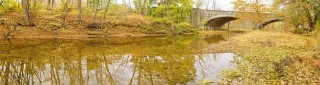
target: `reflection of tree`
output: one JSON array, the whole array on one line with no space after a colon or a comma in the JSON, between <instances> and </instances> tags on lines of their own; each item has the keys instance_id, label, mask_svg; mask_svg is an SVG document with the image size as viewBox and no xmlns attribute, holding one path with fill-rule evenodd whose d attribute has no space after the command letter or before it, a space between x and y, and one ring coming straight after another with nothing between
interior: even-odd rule
<instances>
[{"instance_id":1,"label":"reflection of tree","mask_svg":"<svg viewBox=\"0 0 320 85\"><path fill-rule=\"evenodd\" d=\"M216 54L212 54L212 56L209 55L211 54L200 54L202 55L197 55L195 56L195 60L198 64L199 65L199 69L198 70L202 71L198 73L203 73L201 75L201 79L204 79L206 74L205 75L206 71L208 71L207 68L211 65L205 65L210 63L206 63L208 62L216 62L217 58L217 55ZM210 61L206 61L208 60L204 59L210 57L214 58ZM198 76L200 76L199 74Z\"/></svg>"},{"instance_id":2,"label":"reflection of tree","mask_svg":"<svg viewBox=\"0 0 320 85\"><path fill-rule=\"evenodd\" d=\"M195 68L193 67L194 59L193 57L189 56L165 56L167 57L159 56L149 56L145 57L136 57L135 61L132 61L138 66L139 70L139 74L140 76L138 77L140 81L146 82L150 82L151 84L155 83L159 83L178 84L185 84L189 81L193 79L195 76ZM144 80L140 80L141 76ZM141 84L145 84L143 83L138 83Z\"/></svg>"},{"instance_id":3,"label":"reflection of tree","mask_svg":"<svg viewBox=\"0 0 320 85\"><path fill-rule=\"evenodd\" d=\"M161 84L165 83L170 84L184 84L191 80L193 80L195 76L195 68L192 66L195 61L192 55L197 51L195 50L202 48L194 46L196 37L186 37L181 36L173 38L159 37L133 38L115 39L110 38L108 39L69 40L34 40L30 41L26 40L12 40L12 46L6 46L10 43L0 43L0 48L2 51L0 54L0 84L50 84L57 85L61 84L80 85L93 83L98 84L110 85L121 84Z\"/></svg>"}]
</instances>

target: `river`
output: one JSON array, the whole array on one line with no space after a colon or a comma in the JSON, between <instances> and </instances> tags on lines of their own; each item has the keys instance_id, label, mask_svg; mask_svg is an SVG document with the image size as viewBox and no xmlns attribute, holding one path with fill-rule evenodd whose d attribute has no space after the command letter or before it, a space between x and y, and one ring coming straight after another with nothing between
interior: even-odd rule
<instances>
[{"instance_id":1,"label":"river","mask_svg":"<svg viewBox=\"0 0 320 85\"><path fill-rule=\"evenodd\" d=\"M204 50L208 45L217 43L228 39L235 35L225 34L223 35L186 35L171 37L141 37L119 38L93 38L77 40L57 39L20 39L0 40L0 84L31 84L50 84L55 85L59 84L66 85L96 85L126 85L131 84L138 85L154 84L158 85L169 84L200 84L205 81L210 81L211 83L218 82L221 80L220 74L223 69L231 69L237 67L229 62L233 60L234 53L211 53Z\"/></svg>"}]
</instances>

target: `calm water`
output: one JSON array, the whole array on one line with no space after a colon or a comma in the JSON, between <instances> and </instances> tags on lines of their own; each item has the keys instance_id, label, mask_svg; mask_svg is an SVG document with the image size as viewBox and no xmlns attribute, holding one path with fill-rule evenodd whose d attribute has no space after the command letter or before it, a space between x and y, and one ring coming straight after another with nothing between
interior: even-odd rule
<instances>
[{"instance_id":1,"label":"calm water","mask_svg":"<svg viewBox=\"0 0 320 85\"><path fill-rule=\"evenodd\" d=\"M209 53L202 49L205 48L209 45L228 39L229 35L216 35L196 36L187 35L189 36L165 37L121 38L90 39L82 40L70 40L48 39L22 39L0 40L0 84L51 84L55 85L59 84L66 85L79 85L83 84L88 85L98 84L103 85L117 85L138 84L142 85L149 84L154 84L158 85L167 84L199 84L202 80L216 81L220 81L220 70L234 68L234 65L230 64L233 59L234 54L230 53Z\"/></svg>"}]
</instances>

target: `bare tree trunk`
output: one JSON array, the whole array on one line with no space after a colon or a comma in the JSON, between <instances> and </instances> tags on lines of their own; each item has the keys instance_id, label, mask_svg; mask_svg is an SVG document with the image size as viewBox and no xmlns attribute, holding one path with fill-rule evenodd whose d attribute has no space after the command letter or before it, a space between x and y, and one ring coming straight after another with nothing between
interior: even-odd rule
<instances>
[{"instance_id":1,"label":"bare tree trunk","mask_svg":"<svg viewBox=\"0 0 320 85\"><path fill-rule=\"evenodd\" d=\"M69 12L68 6L69 2L68 0L65 0L65 3L64 0L61 0L62 4L63 4L63 8L62 19L62 25L65 25L65 23L67 15Z\"/></svg>"},{"instance_id":2,"label":"bare tree trunk","mask_svg":"<svg viewBox=\"0 0 320 85\"><path fill-rule=\"evenodd\" d=\"M143 15L145 15L146 17L147 13L147 0L144 0L143 5L143 11L142 9Z\"/></svg>"},{"instance_id":3,"label":"bare tree trunk","mask_svg":"<svg viewBox=\"0 0 320 85\"><path fill-rule=\"evenodd\" d=\"M34 25L31 20L29 13L29 0L21 0L23 9L24 18L25 24L26 26L30 26Z\"/></svg>"},{"instance_id":4,"label":"bare tree trunk","mask_svg":"<svg viewBox=\"0 0 320 85\"><path fill-rule=\"evenodd\" d=\"M142 2L143 1L139 0L138 0L137 4L138 2L138 7L137 8L139 13L142 14L143 14L142 11Z\"/></svg>"},{"instance_id":5,"label":"bare tree trunk","mask_svg":"<svg viewBox=\"0 0 320 85\"><path fill-rule=\"evenodd\" d=\"M210 10L209 9L209 2L206 2L206 11Z\"/></svg>"},{"instance_id":6,"label":"bare tree trunk","mask_svg":"<svg viewBox=\"0 0 320 85\"><path fill-rule=\"evenodd\" d=\"M47 0L47 10L50 10L51 0Z\"/></svg>"},{"instance_id":7,"label":"bare tree trunk","mask_svg":"<svg viewBox=\"0 0 320 85\"><path fill-rule=\"evenodd\" d=\"M168 19L170 15L169 11L170 12L169 4L169 0L166 0L166 11Z\"/></svg>"},{"instance_id":8,"label":"bare tree trunk","mask_svg":"<svg viewBox=\"0 0 320 85\"><path fill-rule=\"evenodd\" d=\"M87 8L91 7L90 6L90 0L87 0Z\"/></svg>"},{"instance_id":9,"label":"bare tree trunk","mask_svg":"<svg viewBox=\"0 0 320 85\"><path fill-rule=\"evenodd\" d=\"M129 0L129 10L132 11L132 8L130 2L131 4L131 0Z\"/></svg>"},{"instance_id":10,"label":"bare tree trunk","mask_svg":"<svg viewBox=\"0 0 320 85\"><path fill-rule=\"evenodd\" d=\"M82 2L81 4L81 0L78 0L78 23L81 24L81 15L82 11L81 6Z\"/></svg>"},{"instance_id":11,"label":"bare tree trunk","mask_svg":"<svg viewBox=\"0 0 320 85\"><path fill-rule=\"evenodd\" d=\"M131 1L130 0L127 3L126 0L122 0L123 3L124 3L125 6L126 6L126 8L128 8L131 11ZM138 7L139 7L139 6ZM139 9L139 8L138 8Z\"/></svg>"},{"instance_id":12,"label":"bare tree trunk","mask_svg":"<svg viewBox=\"0 0 320 85\"><path fill-rule=\"evenodd\" d=\"M96 17L99 10L98 7L99 9L99 0L98 0L96 4L95 2L96 5L94 17L92 23L94 23L96 21Z\"/></svg>"},{"instance_id":13,"label":"bare tree trunk","mask_svg":"<svg viewBox=\"0 0 320 85\"><path fill-rule=\"evenodd\" d=\"M213 0L212 4L213 3L212 7L213 5L212 9L214 10L217 10L216 5L216 0Z\"/></svg>"},{"instance_id":14,"label":"bare tree trunk","mask_svg":"<svg viewBox=\"0 0 320 85\"><path fill-rule=\"evenodd\" d=\"M256 10L255 10L258 15L258 23L262 23L262 20L260 10L259 4L260 4L258 0L255 0L256 6L257 4Z\"/></svg>"},{"instance_id":15,"label":"bare tree trunk","mask_svg":"<svg viewBox=\"0 0 320 85\"><path fill-rule=\"evenodd\" d=\"M169 0L166 0L166 6L167 18L170 19L170 9L169 6L170 8L169 1ZM171 35L174 35L175 32L173 31L175 30L173 24L174 23L171 23L170 32L171 30Z\"/></svg>"},{"instance_id":16,"label":"bare tree trunk","mask_svg":"<svg viewBox=\"0 0 320 85\"><path fill-rule=\"evenodd\" d=\"M53 9L55 4L55 0L51 0L51 9Z\"/></svg>"},{"instance_id":17,"label":"bare tree trunk","mask_svg":"<svg viewBox=\"0 0 320 85\"><path fill-rule=\"evenodd\" d=\"M103 22L105 22L107 11L108 13L109 6L111 2L111 0L108 0L107 5L104 12ZM102 24L101 28L104 28L104 24ZM106 29L103 30L106 31Z\"/></svg>"}]
</instances>

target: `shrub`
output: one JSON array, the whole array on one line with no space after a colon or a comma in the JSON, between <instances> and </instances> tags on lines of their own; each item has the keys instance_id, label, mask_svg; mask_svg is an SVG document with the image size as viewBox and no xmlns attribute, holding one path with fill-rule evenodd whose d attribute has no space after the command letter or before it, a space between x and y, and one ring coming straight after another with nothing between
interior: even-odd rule
<instances>
[{"instance_id":1,"label":"shrub","mask_svg":"<svg viewBox=\"0 0 320 85\"><path fill-rule=\"evenodd\" d=\"M151 34L155 33L156 34L165 34L169 32L170 31L168 31L170 27L172 22L166 18L153 18L149 19L153 22L151 22L151 26L149 27L143 27L146 29L146 33Z\"/></svg>"},{"instance_id":2,"label":"shrub","mask_svg":"<svg viewBox=\"0 0 320 85\"><path fill-rule=\"evenodd\" d=\"M193 27L190 23L186 22L180 22L182 23L175 24L176 33L195 33L196 31L195 27L194 29Z\"/></svg>"},{"instance_id":3,"label":"shrub","mask_svg":"<svg viewBox=\"0 0 320 85\"><path fill-rule=\"evenodd\" d=\"M18 6L16 5L20 4L12 0L5 0L7 1L2 1L4 2L0 5L3 5L3 7L0 7L1 11L5 11L6 9L7 13L9 11L21 11L21 8L20 10ZM4 7L4 10L3 8Z\"/></svg>"}]
</instances>

